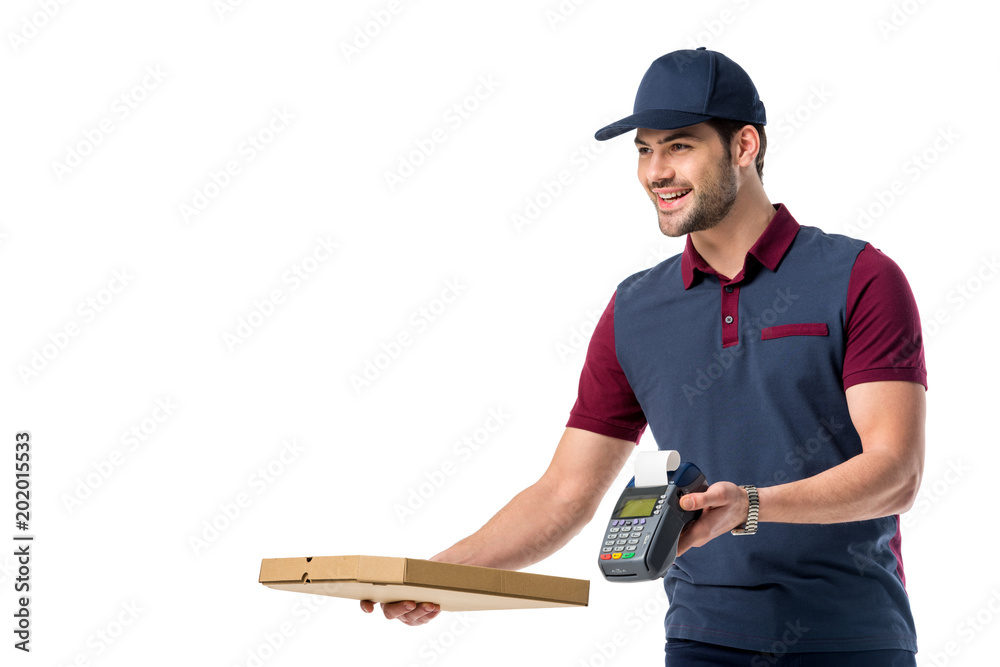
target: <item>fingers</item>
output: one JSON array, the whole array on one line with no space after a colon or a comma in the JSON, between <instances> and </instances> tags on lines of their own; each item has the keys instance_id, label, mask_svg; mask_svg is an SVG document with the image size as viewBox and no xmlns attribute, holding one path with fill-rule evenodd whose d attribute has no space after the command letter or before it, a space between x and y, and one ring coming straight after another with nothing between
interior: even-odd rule
<instances>
[{"instance_id":1,"label":"fingers","mask_svg":"<svg viewBox=\"0 0 1000 667\"><path fill-rule=\"evenodd\" d=\"M367 600L361 600L360 604L362 611L366 613L371 613L374 609L374 602Z\"/></svg>"},{"instance_id":2,"label":"fingers","mask_svg":"<svg viewBox=\"0 0 1000 667\"><path fill-rule=\"evenodd\" d=\"M405 602L390 603L382 605L383 612L386 618L399 620L407 625L413 626L425 624L437 616L440 612L440 606L430 603L424 603L418 604L411 601L403 601Z\"/></svg>"},{"instance_id":3,"label":"fingers","mask_svg":"<svg viewBox=\"0 0 1000 667\"><path fill-rule=\"evenodd\" d=\"M688 494L680 499L682 508L686 510L702 509L703 513L700 518L688 524L682 532L678 541L678 557L690 548L703 546L713 539L742 524L746 519L746 507L745 492L734 484L727 482L718 482L708 488L705 492Z\"/></svg>"},{"instance_id":4,"label":"fingers","mask_svg":"<svg viewBox=\"0 0 1000 667\"><path fill-rule=\"evenodd\" d=\"M393 620L398 620L407 625L414 626L425 624L437 616L441 610L439 605L428 603L417 603L413 601L401 601L392 603L382 603L381 608L386 619ZM374 604L369 601L362 601L362 609L368 612L374 609Z\"/></svg>"},{"instance_id":5,"label":"fingers","mask_svg":"<svg viewBox=\"0 0 1000 667\"><path fill-rule=\"evenodd\" d=\"M422 603L416 606L415 610L409 612L398 619L406 624L412 626L423 625L438 616L441 611L439 605L428 603Z\"/></svg>"},{"instance_id":6,"label":"fingers","mask_svg":"<svg viewBox=\"0 0 1000 667\"><path fill-rule=\"evenodd\" d=\"M713 534L715 527L710 514L706 513L700 518L690 523L683 529L678 541L678 550L677 555L679 556L692 547L699 547L708 543L715 535Z\"/></svg>"},{"instance_id":7,"label":"fingers","mask_svg":"<svg viewBox=\"0 0 1000 667\"><path fill-rule=\"evenodd\" d=\"M687 511L717 507L727 503L726 487L724 483L716 483L709 487L706 491L698 493L690 493L685 495L680 498L680 502L681 508Z\"/></svg>"},{"instance_id":8,"label":"fingers","mask_svg":"<svg viewBox=\"0 0 1000 667\"><path fill-rule=\"evenodd\" d=\"M692 547L688 535L695 521L686 525L682 530L677 542L677 550L676 557L680 557L685 552Z\"/></svg>"}]
</instances>

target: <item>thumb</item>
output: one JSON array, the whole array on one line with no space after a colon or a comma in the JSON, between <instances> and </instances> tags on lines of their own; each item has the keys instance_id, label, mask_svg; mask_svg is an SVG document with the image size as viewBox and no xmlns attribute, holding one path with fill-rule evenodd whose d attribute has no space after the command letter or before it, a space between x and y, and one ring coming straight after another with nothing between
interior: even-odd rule
<instances>
[{"instance_id":1,"label":"thumb","mask_svg":"<svg viewBox=\"0 0 1000 667\"><path fill-rule=\"evenodd\" d=\"M709 509L726 504L726 487L728 483L724 482L717 482L710 486L703 492L694 492L686 494L679 499L681 508L688 511L702 509Z\"/></svg>"},{"instance_id":2,"label":"thumb","mask_svg":"<svg viewBox=\"0 0 1000 667\"><path fill-rule=\"evenodd\" d=\"M682 509L688 511L704 508L706 503L705 499L706 493L691 493L683 496L678 500Z\"/></svg>"}]
</instances>

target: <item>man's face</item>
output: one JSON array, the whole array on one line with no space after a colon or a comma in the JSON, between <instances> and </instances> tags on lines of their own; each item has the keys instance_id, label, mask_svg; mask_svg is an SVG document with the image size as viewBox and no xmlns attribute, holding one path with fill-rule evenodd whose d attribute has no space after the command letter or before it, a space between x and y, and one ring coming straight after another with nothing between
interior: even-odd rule
<instances>
[{"instance_id":1,"label":"man's face","mask_svg":"<svg viewBox=\"0 0 1000 667\"><path fill-rule=\"evenodd\" d=\"M737 176L728 147L723 145L716 131L705 123L672 130L637 129L635 141L638 152L638 178L657 209L660 231L667 236L676 237L713 228L729 213L735 203L738 191Z\"/></svg>"}]
</instances>

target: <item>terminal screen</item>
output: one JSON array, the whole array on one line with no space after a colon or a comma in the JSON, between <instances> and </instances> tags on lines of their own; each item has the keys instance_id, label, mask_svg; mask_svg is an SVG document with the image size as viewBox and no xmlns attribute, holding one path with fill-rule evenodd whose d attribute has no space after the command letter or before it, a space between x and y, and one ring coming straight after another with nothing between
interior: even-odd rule
<instances>
[{"instance_id":1,"label":"terminal screen","mask_svg":"<svg viewBox=\"0 0 1000 667\"><path fill-rule=\"evenodd\" d=\"M614 516L614 518L651 517L657 500L656 496L653 497L633 499L628 500Z\"/></svg>"}]
</instances>

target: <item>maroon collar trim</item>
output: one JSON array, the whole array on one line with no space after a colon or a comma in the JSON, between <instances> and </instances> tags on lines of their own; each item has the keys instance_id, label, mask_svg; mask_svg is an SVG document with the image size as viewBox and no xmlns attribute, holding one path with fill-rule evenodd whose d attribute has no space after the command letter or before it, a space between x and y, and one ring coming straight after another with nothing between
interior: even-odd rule
<instances>
[{"instance_id":1,"label":"maroon collar trim","mask_svg":"<svg viewBox=\"0 0 1000 667\"><path fill-rule=\"evenodd\" d=\"M795 237L800 226L784 205L779 203L775 207L775 213L767 227L748 252L748 257L751 255L772 272L776 270ZM681 260L682 277L685 289L689 289L694 283L696 278L695 270L708 275L719 275L700 255L694 247L689 234ZM746 260L742 271L729 282L734 283L743 279L746 269Z\"/></svg>"}]
</instances>

